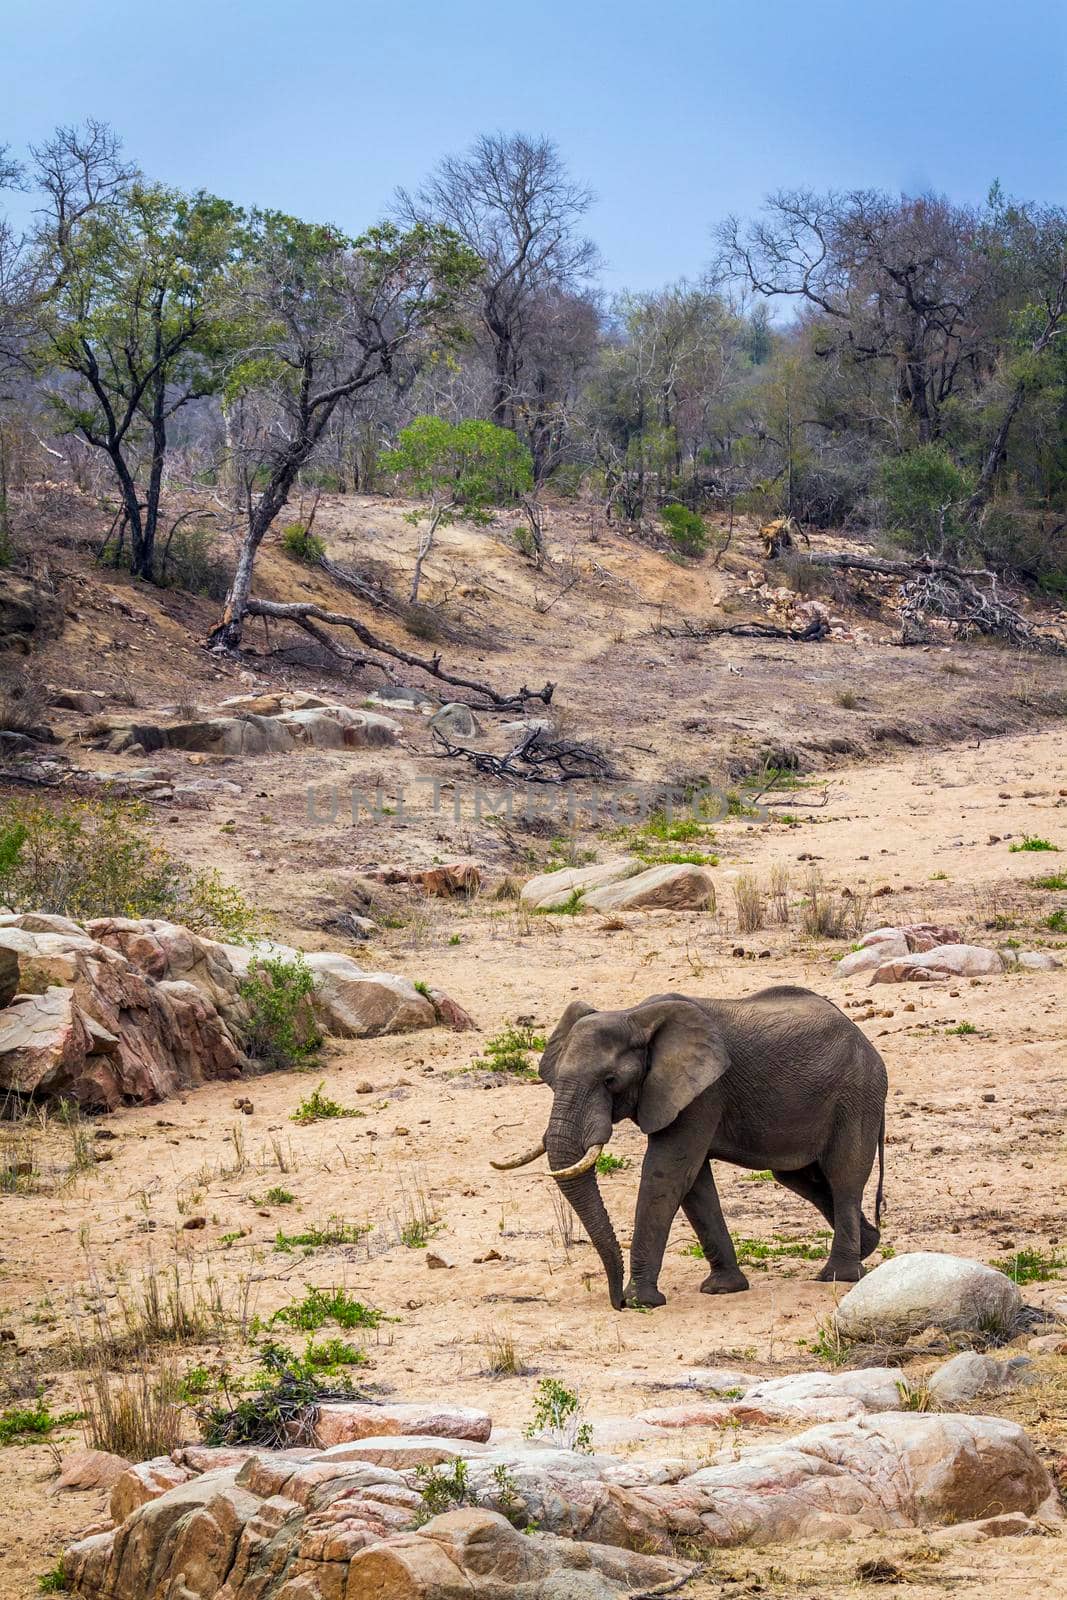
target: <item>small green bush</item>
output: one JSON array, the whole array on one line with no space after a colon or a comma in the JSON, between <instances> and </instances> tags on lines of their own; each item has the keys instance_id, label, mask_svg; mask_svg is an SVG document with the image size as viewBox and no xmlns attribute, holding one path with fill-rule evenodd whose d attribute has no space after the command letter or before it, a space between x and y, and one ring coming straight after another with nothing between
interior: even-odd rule
<instances>
[{"instance_id":1,"label":"small green bush","mask_svg":"<svg viewBox=\"0 0 1067 1600\"><path fill-rule=\"evenodd\" d=\"M616 1156L607 1151L598 1156L595 1164L597 1173L602 1176L609 1176L627 1169L631 1166L630 1158L626 1156Z\"/></svg>"},{"instance_id":2,"label":"small green bush","mask_svg":"<svg viewBox=\"0 0 1067 1600\"><path fill-rule=\"evenodd\" d=\"M544 1378L539 1381L535 1395L531 1420L524 1429L524 1436L531 1439L543 1436L552 1440L557 1447L585 1452L592 1451L592 1430L590 1424L581 1420L584 1405L577 1393L553 1378Z\"/></svg>"},{"instance_id":3,"label":"small green bush","mask_svg":"<svg viewBox=\"0 0 1067 1600\"><path fill-rule=\"evenodd\" d=\"M1059 848L1048 840L1038 836L1025 835L1021 841L1010 843L1010 853L1029 852L1058 852Z\"/></svg>"},{"instance_id":4,"label":"small green bush","mask_svg":"<svg viewBox=\"0 0 1067 1600\"><path fill-rule=\"evenodd\" d=\"M286 525L282 531L282 543L286 553L296 560L308 565L316 565L326 556L326 547L323 541L313 534L305 523L298 521Z\"/></svg>"},{"instance_id":5,"label":"small green bush","mask_svg":"<svg viewBox=\"0 0 1067 1600\"><path fill-rule=\"evenodd\" d=\"M671 503L662 508L661 517L668 535L676 550L685 555L698 556L707 552L708 534L703 518L679 503Z\"/></svg>"},{"instance_id":6,"label":"small green bush","mask_svg":"<svg viewBox=\"0 0 1067 1600\"><path fill-rule=\"evenodd\" d=\"M315 1332L331 1321L344 1328L365 1327L375 1328L379 1326L383 1313L348 1296L343 1289L325 1289L313 1288L308 1291L302 1300L281 1308L272 1315L270 1323L281 1322L301 1331Z\"/></svg>"},{"instance_id":7,"label":"small green bush","mask_svg":"<svg viewBox=\"0 0 1067 1600\"><path fill-rule=\"evenodd\" d=\"M909 548L927 552L958 553L965 536L964 506L973 488L973 480L957 465L940 445L926 444L895 458L884 461L879 474L881 492L885 503L887 525L896 531Z\"/></svg>"},{"instance_id":8,"label":"small green bush","mask_svg":"<svg viewBox=\"0 0 1067 1600\"><path fill-rule=\"evenodd\" d=\"M370 1224L348 1224L338 1217L330 1217L324 1225L313 1225L300 1233L289 1235L280 1230L276 1234L274 1249L280 1251L290 1251L303 1247L307 1252L319 1248L355 1244L372 1231Z\"/></svg>"},{"instance_id":9,"label":"small green bush","mask_svg":"<svg viewBox=\"0 0 1067 1600\"><path fill-rule=\"evenodd\" d=\"M546 1044L546 1037L536 1034L530 1026L508 1025L485 1043L483 1055L474 1059L472 1068L532 1077L537 1074L529 1061L530 1052L542 1052Z\"/></svg>"},{"instance_id":10,"label":"small green bush","mask_svg":"<svg viewBox=\"0 0 1067 1600\"><path fill-rule=\"evenodd\" d=\"M14 800L0 810L0 901L18 911L35 910L83 920L106 916L171 916L182 886L182 869L148 833L148 808L133 803L79 798L53 807L39 800Z\"/></svg>"},{"instance_id":11,"label":"small green bush","mask_svg":"<svg viewBox=\"0 0 1067 1600\"><path fill-rule=\"evenodd\" d=\"M289 1119L299 1124L304 1125L323 1120L363 1117L364 1113L356 1109L347 1107L323 1094L323 1083L320 1083L314 1091L300 1102Z\"/></svg>"},{"instance_id":12,"label":"small green bush","mask_svg":"<svg viewBox=\"0 0 1067 1600\"><path fill-rule=\"evenodd\" d=\"M1056 934L1067 933L1067 908L1061 908L1051 914L1045 921L1045 927Z\"/></svg>"},{"instance_id":13,"label":"small green bush","mask_svg":"<svg viewBox=\"0 0 1067 1600\"><path fill-rule=\"evenodd\" d=\"M301 955L294 960L270 956L258 958L251 964L247 978L239 984L238 991L247 1009L247 1019L241 1023L241 1035L247 1053L269 1071L304 1067L315 1057L323 1042L315 1024L309 999L314 989L314 976Z\"/></svg>"},{"instance_id":14,"label":"small green bush","mask_svg":"<svg viewBox=\"0 0 1067 1600\"><path fill-rule=\"evenodd\" d=\"M69 1593L71 1576L66 1566L65 1558L61 1555L53 1567L47 1572L39 1576L37 1582L38 1591L43 1594L54 1594Z\"/></svg>"},{"instance_id":15,"label":"small green bush","mask_svg":"<svg viewBox=\"0 0 1067 1600\"><path fill-rule=\"evenodd\" d=\"M31 1439L45 1437L58 1428L67 1427L80 1420L83 1413L77 1412L54 1415L42 1395L38 1394L33 1406L14 1406L0 1413L0 1446L26 1442Z\"/></svg>"},{"instance_id":16,"label":"small green bush","mask_svg":"<svg viewBox=\"0 0 1067 1600\"><path fill-rule=\"evenodd\" d=\"M1051 1280L1062 1268L1067 1267L1067 1257L1055 1251L1047 1252L1035 1247L1025 1247L1009 1257L993 1260L990 1265L1005 1274L1018 1284Z\"/></svg>"},{"instance_id":17,"label":"small green bush","mask_svg":"<svg viewBox=\"0 0 1067 1600\"><path fill-rule=\"evenodd\" d=\"M449 1463L438 1465L421 1465L415 1468L415 1486L422 1499L422 1505L416 1517L416 1524L420 1525L439 1515L462 1506L473 1503L474 1497L469 1483L467 1463L460 1457Z\"/></svg>"}]
</instances>

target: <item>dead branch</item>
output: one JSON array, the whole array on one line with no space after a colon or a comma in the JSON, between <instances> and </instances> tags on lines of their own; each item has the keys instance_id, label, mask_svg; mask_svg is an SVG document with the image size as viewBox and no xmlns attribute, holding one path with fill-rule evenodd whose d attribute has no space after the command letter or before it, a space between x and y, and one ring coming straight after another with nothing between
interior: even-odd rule
<instances>
[{"instance_id":1,"label":"dead branch","mask_svg":"<svg viewBox=\"0 0 1067 1600\"><path fill-rule=\"evenodd\" d=\"M319 559L318 565L322 571L341 587L346 589L377 609L395 613L398 609L396 602L381 583L375 583L349 568L343 567L324 556Z\"/></svg>"},{"instance_id":2,"label":"dead branch","mask_svg":"<svg viewBox=\"0 0 1067 1600\"><path fill-rule=\"evenodd\" d=\"M433 738L442 755L466 759L478 772L502 779L512 779L527 783L558 784L584 778L609 778L612 774L611 762L594 748L573 741L553 739L542 729L534 728L527 731L514 748L502 756L453 743L437 728L433 728Z\"/></svg>"},{"instance_id":3,"label":"dead branch","mask_svg":"<svg viewBox=\"0 0 1067 1600\"><path fill-rule=\"evenodd\" d=\"M314 603L288 603L249 599L246 614L294 622L337 655L342 649L324 633L308 624L321 623L349 629L369 649L400 661L452 686L467 689L484 697L484 703L475 704L473 709L487 711L522 710L528 701L539 700L547 706L551 701L556 684L549 682L536 692L524 686L514 693L502 695L486 683L449 673L442 668L439 654L429 658L416 656L378 637L354 617L341 613L329 611ZM371 659L344 652L344 657L360 664L381 665Z\"/></svg>"},{"instance_id":4,"label":"dead branch","mask_svg":"<svg viewBox=\"0 0 1067 1600\"><path fill-rule=\"evenodd\" d=\"M963 568L935 558L922 556L909 560L897 560L840 552L813 552L798 558L806 565L855 570L886 576L908 577L916 573L939 572L962 578L995 578L995 574L984 568Z\"/></svg>"}]
</instances>

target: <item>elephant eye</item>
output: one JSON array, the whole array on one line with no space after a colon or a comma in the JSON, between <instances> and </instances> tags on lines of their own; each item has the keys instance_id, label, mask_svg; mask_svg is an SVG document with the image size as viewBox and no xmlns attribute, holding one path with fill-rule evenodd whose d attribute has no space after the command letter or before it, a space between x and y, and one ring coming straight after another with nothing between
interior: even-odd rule
<instances>
[{"instance_id":1,"label":"elephant eye","mask_svg":"<svg viewBox=\"0 0 1067 1600\"><path fill-rule=\"evenodd\" d=\"M612 1073L607 1075L604 1081L606 1087L613 1090L617 1085L618 1081L615 1074Z\"/></svg>"}]
</instances>

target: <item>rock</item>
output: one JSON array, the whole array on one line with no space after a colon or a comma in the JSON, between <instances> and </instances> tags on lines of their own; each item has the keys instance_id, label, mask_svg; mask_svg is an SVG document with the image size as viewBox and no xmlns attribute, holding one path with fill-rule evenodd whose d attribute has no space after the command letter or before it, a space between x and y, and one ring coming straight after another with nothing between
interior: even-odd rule
<instances>
[{"instance_id":1,"label":"rock","mask_svg":"<svg viewBox=\"0 0 1067 1600\"><path fill-rule=\"evenodd\" d=\"M949 976L976 976L989 975L1004 972L1004 963L999 953L993 949L963 944L948 944L935 947L926 952L888 961L876 967L871 978L871 983L920 981Z\"/></svg>"},{"instance_id":2,"label":"rock","mask_svg":"<svg viewBox=\"0 0 1067 1600\"><path fill-rule=\"evenodd\" d=\"M397 1471L441 1464L466 1457L473 1448L470 1442L429 1435L384 1434L365 1437L327 1447L322 1457L331 1461L368 1463Z\"/></svg>"},{"instance_id":3,"label":"rock","mask_svg":"<svg viewBox=\"0 0 1067 1600\"><path fill-rule=\"evenodd\" d=\"M322 1447L378 1435L422 1435L484 1442L490 1437L492 1420L486 1413L466 1408L403 1402L372 1404L345 1401L322 1403L315 1427L316 1444Z\"/></svg>"},{"instance_id":4,"label":"rock","mask_svg":"<svg viewBox=\"0 0 1067 1600\"><path fill-rule=\"evenodd\" d=\"M609 911L631 909L687 909L714 910L715 894L713 880L706 869L690 864L668 864L649 868L623 881L593 890L584 896L583 904L597 911Z\"/></svg>"},{"instance_id":5,"label":"rock","mask_svg":"<svg viewBox=\"0 0 1067 1600\"><path fill-rule=\"evenodd\" d=\"M721 1452L696 1472L685 1463L620 1459L525 1447L510 1451L417 1435L368 1438L328 1452L183 1450L124 1472L111 1493L116 1528L80 1540L66 1553L72 1588L87 1600L363 1600L540 1600L678 1586L692 1567L654 1554L685 1543L715 1547L809 1538L841 1538L876 1531L1019 1517L1054 1524L1051 1483L1029 1440L1017 1425L997 1418L889 1412L810 1429L787 1441ZM464 1449L471 1505L415 1526L424 1503L414 1469L427 1461L419 1452ZM402 1471L367 1457L376 1450L412 1454Z\"/></svg>"},{"instance_id":6,"label":"rock","mask_svg":"<svg viewBox=\"0 0 1067 1600\"><path fill-rule=\"evenodd\" d=\"M382 714L319 702L284 708L281 701L291 697L255 697L255 703L267 707L266 714L249 710L241 716L212 717L166 725L125 722L113 724L106 736L106 749L113 753L131 752L138 745L142 754L170 747L205 755L245 756L268 753L287 753L301 745L329 749L381 748L395 744L400 733L400 725Z\"/></svg>"},{"instance_id":7,"label":"rock","mask_svg":"<svg viewBox=\"0 0 1067 1600\"><path fill-rule=\"evenodd\" d=\"M567 903L575 891L584 894L590 890L618 883L631 877L642 870L642 864L636 857L623 857L612 861L579 868L564 868L556 872L540 874L528 880L520 892L520 901L536 910L544 911L558 908Z\"/></svg>"},{"instance_id":8,"label":"rock","mask_svg":"<svg viewBox=\"0 0 1067 1600\"><path fill-rule=\"evenodd\" d=\"M0 1008L8 1006L18 990L20 978L18 951L7 946L0 945Z\"/></svg>"},{"instance_id":9,"label":"rock","mask_svg":"<svg viewBox=\"0 0 1067 1600\"><path fill-rule=\"evenodd\" d=\"M693 1563L556 1538L550 1535L521 1533L499 1514L475 1507L441 1514L413 1532L396 1535L361 1551L351 1561L345 1600L457 1600L460 1595L482 1600L608 1600L639 1588L666 1588L695 1570Z\"/></svg>"},{"instance_id":10,"label":"rock","mask_svg":"<svg viewBox=\"0 0 1067 1600\"><path fill-rule=\"evenodd\" d=\"M993 1395L1015 1387L1024 1381L1031 1361L1021 1356L1004 1361L975 1352L961 1352L941 1366L929 1379L927 1385L930 1394L943 1406L962 1407L981 1395Z\"/></svg>"},{"instance_id":11,"label":"rock","mask_svg":"<svg viewBox=\"0 0 1067 1600\"><path fill-rule=\"evenodd\" d=\"M326 952L313 952L304 958L315 977L313 1007L320 1024L327 1033L339 1037L371 1037L433 1026L437 1018L433 1003L416 989L409 979L395 974L364 972L350 957Z\"/></svg>"},{"instance_id":12,"label":"rock","mask_svg":"<svg viewBox=\"0 0 1067 1600\"><path fill-rule=\"evenodd\" d=\"M848 1401L860 1412L875 1413L900 1410L902 1406L901 1388L907 1384L900 1368L866 1368L855 1371L807 1373L759 1381L746 1390L742 1402L748 1405L770 1406L801 1411L828 1401Z\"/></svg>"},{"instance_id":13,"label":"rock","mask_svg":"<svg viewBox=\"0 0 1067 1600\"><path fill-rule=\"evenodd\" d=\"M843 957L837 964L837 975L846 977L877 967L891 960L903 958L912 953L928 952L939 946L959 944L961 936L957 929L930 923L919 923L894 927L886 926L867 932L859 942L859 948Z\"/></svg>"},{"instance_id":14,"label":"rock","mask_svg":"<svg viewBox=\"0 0 1067 1600\"><path fill-rule=\"evenodd\" d=\"M481 725L468 705L458 702L445 703L430 719L429 725L431 729L439 731L448 739L461 739L474 737L481 732Z\"/></svg>"},{"instance_id":15,"label":"rock","mask_svg":"<svg viewBox=\"0 0 1067 1600\"><path fill-rule=\"evenodd\" d=\"M165 1456L131 1466L117 1478L112 1488L109 1503L110 1514L114 1523L122 1523L139 1507L162 1496L172 1489L187 1482L195 1475L192 1470L177 1464Z\"/></svg>"},{"instance_id":16,"label":"rock","mask_svg":"<svg viewBox=\"0 0 1067 1600\"><path fill-rule=\"evenodd\" d=\"M1062 961L1049 952L1022 951L1006 948L1000 952L1004 964L1008 967L1016 966L1032 970L1054 970L1062 967Z\"/></svg>"},{"instance_id":17,"label":"rock","mask_svg":"<svg viewBox=\"0 0 1067 1600\"><path fill-rule=\"evenodd\" d=\"M419 872L416 876L426 894L431 897L445 898L460 895L472 900L479 891L481 876L479 866L474 861L467 859L434 866Z\"/></svg>"},{"instance_id":18,"label":"rock","mask_svg":"<svg viewBox=\"0 0 1067 1600\"><path fill-rule=\"evenodd\" d=\"M428 1248L425 1255L425 1263L428 1269L435 1270L449 1270L454 1268L455 1263L438 1249Z\"/></svg>"},{"instance_id":19,"label":"rock","mask_svg":"<svg viewBox=\"0 0 1067 1600\"><path fill-rule=\"evenodd\" d=\"M848 1290L836 1309L837 1330L847 1339L885 1342L903 1338L932 1325L948 1330L1009 1332L1016 1325L1022 1306L1017 1286L1004 1274L984 1264L946 1254L931 1252L912 1252L882 1262Z\"/></svg>"},{"instance_id":20,"label":"rock","mask_svg":"<svg viewBox=\"0 0 1067 1600\"><path fill-rule=\"evenodd\" d=\"M36 644L60 631L63 621L63 607L57 595L48 588L18 577L6 569L0 569L0 650L14 650L25 655Z\"/></svg>"},{"instance_id":21,"label":"rock","mask_svg":"<svg viewBox=\"0 0 1067 1600\"><path fill-rule=\"evenodd\" d=\"M444 991L433 985L427 985L426 994L433 1006L438 1021L456 1032L468 1031L476 1027L474 1020L463 1007Z\"/></svg>"},{"instance_id":22,"label":"rock","mask_svg":"<svg viewBox=\"0 0 1067 1600\"><path fill-rule=\"evenodd\" d=\"M75 1452L63 1459L58 1477L51 1485L50 1492L55 1493L88 1491L112 1488L119 1478L132 1468L128 1460L106 1451L87 1449Z\"/></svg>"}]
</instances>

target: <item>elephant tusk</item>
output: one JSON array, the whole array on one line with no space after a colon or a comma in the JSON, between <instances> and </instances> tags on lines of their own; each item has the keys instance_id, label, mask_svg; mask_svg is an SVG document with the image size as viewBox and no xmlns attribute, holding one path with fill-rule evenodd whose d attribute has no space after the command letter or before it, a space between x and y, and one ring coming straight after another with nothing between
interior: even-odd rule
<instances>
[{"instance_id":1,"label":"elephant tusk","mask_svg":"<svg viewBox=\"0 0 1067 1600\"><path fill-rule=\"evenodd\" d=\"M592 1146L579 1161L568 1167L554 1171L549 1168L549 1176L558 1180L576 1177L585 1173L593 1168L603 1149L603 1144L597 1144Z\"/></svg>"},{"instance_id":2,"label":"elephant tusk","mask_svg":"<svg viewBox=\"0 0 1067 1600\"><path fill-rule=\"evenodd\" d=\"M515 1169L529 1164L545 1154L545 1146L543 1138L534 1148L520 1156L500 1161L490 1159L490 1165L496 1170L502 1171Z\"/></svg>"}]
</instances>

